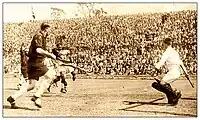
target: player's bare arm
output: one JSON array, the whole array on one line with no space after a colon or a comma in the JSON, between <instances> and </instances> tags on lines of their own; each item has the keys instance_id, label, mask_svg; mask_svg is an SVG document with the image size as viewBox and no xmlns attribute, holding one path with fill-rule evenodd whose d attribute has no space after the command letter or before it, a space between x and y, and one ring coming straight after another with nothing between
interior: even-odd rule
<instances>
[{"instance_id":1,"label":"player's bare arm","mask_svg":"<svg viewBox=\"0 0 200 120\"><path fill-rule=\"evenodd\" d=\"M49 53L49 52L44 50L41 48L37 48L36 51L37 53L48 57L54 59L56 59L56 56L53 54Z\"/></svg>"}]
</instances>

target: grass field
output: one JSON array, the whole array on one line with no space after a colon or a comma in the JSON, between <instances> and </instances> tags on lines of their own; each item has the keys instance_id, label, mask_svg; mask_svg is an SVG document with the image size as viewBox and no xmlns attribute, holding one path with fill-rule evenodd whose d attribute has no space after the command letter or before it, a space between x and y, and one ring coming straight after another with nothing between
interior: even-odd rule
<instances>
[{"instance_id":1,"label":"grass field","mask_svg":"<svg viewBox=\"0 0 200 120\"><path fill-rule=\"evenodd\" d=\"M31 100L30 100L34 92L34 90L28 93L16 101L17 105L21 107L18 109L11 109L9 104L6 100L7 97L12 94L17 90L16 86L19 80L19 79L11 75L5 75L3 85L3 117L22 117L26 116L31 117L128 117L164 117L197 117L197 86L196 82L197 80L196 76L190 77L196 88L192 88L187 80L183 77L173 83L171 87L181 90L182 96L180 100L178 105L174 106L170 106L167 104L167 100L164 94L161 93L152 88L151 85L154 80L151 80L147 77L129 78L125 78L117 79L119 78L109 79L77 79L76 81L68 80L68 91L66 94L60 93L60 82L58 83L59 87L53 87L50 93L46 91L42 98L42 108L38 109Z\"/></svg>"}]
</instances>

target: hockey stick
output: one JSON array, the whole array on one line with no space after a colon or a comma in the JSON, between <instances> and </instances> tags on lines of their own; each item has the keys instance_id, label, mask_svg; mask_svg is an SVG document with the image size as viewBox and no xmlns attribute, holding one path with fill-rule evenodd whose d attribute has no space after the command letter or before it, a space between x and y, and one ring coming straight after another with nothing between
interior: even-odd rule
<instances>
[{"instance_id":1,"label":"hockey stick","mask_svg":"<svg viewBox=\"0 0 200 120\"><path fill-rule=\"evenodd\" d=\"M194 88L194 86L189 77L189 76L183 68L182 65L180 65L185 75L185 76L189 82L192 87Z\"/></svg>"},{"instance_id":2,"label":"hockey stick","mask_svg":"<svg viewBox=\"0 0 200 120\"><path fill-rule=\"evenodd\" d=\"M62 66L67 66L72 67L81 71L83 71L87 73L85 74L92 73L87 70L78 66L73 64L70 62L69 61L58 58L57 59L57 60L62 62L61 66L64 65Z\"/></svg>"}]
</instances>

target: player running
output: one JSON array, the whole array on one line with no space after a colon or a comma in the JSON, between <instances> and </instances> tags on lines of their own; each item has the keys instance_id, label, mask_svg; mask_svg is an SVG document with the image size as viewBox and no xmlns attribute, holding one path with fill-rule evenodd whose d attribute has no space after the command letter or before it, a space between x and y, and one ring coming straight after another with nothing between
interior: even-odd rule
<instances>
[{"instance_id":1,"label":"player running","mask_svg":"<svg viewBox=\"0 0 200 120\"><path fill-rule=\"evenodd\" d=\"M21 89L14 94L8 97L7 100L11 105L11 108L18 108L15 103L15 100L26 93L26 92L31 90L35 88L35 85L40 76L44 76L45 78L45 79L41 81L40 86L35 93L32 98L31 101L33 101L37 107L41 108L41 96L47 88L49 84L49 81L55 79L55 71L52 69L48 69L46 65L44 65L44 61L46 57L53 58L51 59L56 59L56 56L46 51L46 40L50 26L48 24L44 23L42 23L40 27L42 29L36 34L35 34L31 42L31 44L29 48L28 57L29 57L28 62L28 81L22 84L22 85Z\"/></svg>"},{"instance_id":2,"label":"player running","mask_svg":"<svg viewBox=\"0 0 200 120\"><path fill-rule=\"evenodd\" d=\"M155 71L158 71L156 72L161 73L160 68L166 61L166 65L168 69L167 75L166 73L165 75L161 80L156 77L155 76L155 80L158 82L153 82L152 85L152 87L159 91L160 91L166 94L168 100L168 104L173 105L177 105L180 97L181 97L181 92L176 90L173 90L170 84L171 83L178 79L182 73L181 65L186 72L186 69L177 51L173 48L172 47L172 42L170 38L166 38L163 42L163 49L166 49L162 56L160 61L155 65ZM188 76L187 72L186 73Z\"/></svg>"},{"instance_id":3,"label":"player running","mask_svg":"<svg viewBox=\"0 0 200 120\"><path fill-rule=\"evenodd\" d=\"M50 89L53 84L56 84L57 86L57 82L60 81L61 78L61 82L63 85L63 87L62 87L60 92L65 93L67 92L66 86L67 88L66 74L71 73L72 77L72 79L74 82L76 78L75 74L76 75L74 71L74 68L60 65L58 65L56 66L57 76L55 80L54 78L53 82L52 80L47 90L50 92ZM68 50L64 50L61 45L62 44L57 44L57 48L54 48L52 51L53 54L58 58L68 61L68 63L72 63L72 61L70 57L69 56L69 52Z\"/></svg>"},{"instance_id":4,"label":"player running","mask_svg":"<svg viewBox=\"0 0 200 120\"><path fill-rule=\"evenodd\" d=\"M20 89L20 88L24 82L26 82L28 78L28 72L27 74L28 70L27 66L28 56L28 49L26 49L26 47L24 43L23 42L20 49L21 63L21 68L20 81L18 85L17 86L18 89Z\"/></svg>"}]
</instances>

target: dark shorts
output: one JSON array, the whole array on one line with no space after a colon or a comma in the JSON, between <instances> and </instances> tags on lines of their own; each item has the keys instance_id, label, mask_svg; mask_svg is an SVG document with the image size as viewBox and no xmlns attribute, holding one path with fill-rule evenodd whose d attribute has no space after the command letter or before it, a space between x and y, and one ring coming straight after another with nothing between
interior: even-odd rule
<instances>
[{"instance_id":1,"label":"dark shorts","mask_svg":"<svg viewBox=\"0 0 200 120\"><path fill-rule=\"evenodd\" d=\"M28 64L28 79L34 79L39 80L39 77L44 76L42 75L46 75L45 74L48 70L47 66L43 64L39 64L35 65Z\"/></svg>"}]
</instances>

